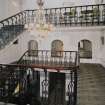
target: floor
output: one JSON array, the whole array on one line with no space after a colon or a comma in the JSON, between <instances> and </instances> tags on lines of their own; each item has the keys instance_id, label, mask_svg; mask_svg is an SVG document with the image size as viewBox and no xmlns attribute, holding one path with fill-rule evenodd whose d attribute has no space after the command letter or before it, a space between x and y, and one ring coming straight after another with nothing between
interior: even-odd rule
<instances>
[{"instance_id":1,"label":"floor","mask_svg":"<svg viewBox=\"0 0 105 105\"><path fill-rule=\"evenodd\" d=\"M101 65L97 64L81 64L80 66L80 70L78 72L78 92L77 97L78 95L77 101L77 105L105 105L105 67L104 69Z\"/></svg>"}]
</instances>

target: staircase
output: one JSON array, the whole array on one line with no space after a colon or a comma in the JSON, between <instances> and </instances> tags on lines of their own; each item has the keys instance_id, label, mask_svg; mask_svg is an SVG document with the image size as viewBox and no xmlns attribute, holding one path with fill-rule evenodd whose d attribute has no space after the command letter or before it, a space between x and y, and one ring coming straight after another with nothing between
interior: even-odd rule
<instances>
[{"instance_id":1,"label":"staircase","mask_svg":"<svg viewBox=\"0 0 105 105\"><path fill-rule=\"evenodd\" d=\"M77 100L77 105L105 105L105 67L104 69L101 65L97 64L81 64L80 66L80 70L78 72L78 80L77 84L78 82L77 97L78 97Z\"/></svg>"},{"instance_id":2,"label":"staircase","mask_svg":"<svg viewBox=\"0 0 105 105\"><path fill-rule=\"evenodd\" d=\"M0 49L4 48L7 44L13 40L22 32L23 32L24 28L24 25L20 25L22 24L18 25L6 25L0 29Z\"/></svg>"},{"instance_id":3,"label":"staircase","mask_svg":"<svg viewBox=\"0 0 105 105\"><path fill-rule=\"evenodd\" d=\"M20 12L16 14L1 21L0 22L0 49L2 49L12 41L17 38L17 36L21 34L24 30L24 26L26 22L26 13L27 12L24 11Z\"/></svg>"}]
</instances>

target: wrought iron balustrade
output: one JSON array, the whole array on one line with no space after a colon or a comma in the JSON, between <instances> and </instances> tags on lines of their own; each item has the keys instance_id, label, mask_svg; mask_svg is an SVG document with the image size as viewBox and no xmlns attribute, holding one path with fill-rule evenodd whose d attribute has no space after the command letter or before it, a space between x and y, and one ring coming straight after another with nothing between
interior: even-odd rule
<instances>
[{"instance_id":1,"label":"wrought iron balustrade","mask_svg":"<svg viewBox=\"0 0 105 105\"><path fill-rule=\"evenodd\" d=\"M47 68L45 69L44 70L41 66L40 68L36 66L33 67L32 65L14 64L0 64L0 101L7 103L13 103L19 105L24 105L29 104L34 105L36 104L41 105L39 104L46 105L44 104L50 105L53 103L57 105L59 105L59 102L62 101L59 97L55 97L55 96L59 96L62 91L59 91L58 93L58 88L59 90L63 87L58 87L60 86L59 82L60 80L59 75L61 75L60 70L59 72L55 72L57 71L56 69L54 70L57 77L56 78L55 77L57 85L56 83L55 87L57 87L52 89L54 90L50 91L50 85L53 84L48 78L49 78L49 74L52 72L49 72ZM67 85L67 89L64 88L64 94L66 90L66 92L69 94L66 94L67 99L64 99L66 105L76 105L77 91L77 67L73 68L75 69L70 69L68 73L65 72L65 75L67 75L67 79L68 81ZM42 69L44 71L38 71L38 69ZM44 73L44 75L39 75L37 74L42 74L40 73ZM38 79L41 78L42 78L42 80ZM53 101L53 102L51 101L52 99ZM62 105L64 105L63 102ZM63 82L65 82L64 80ZM38 95L37 93L38 91Z\"/></svg>"},{"instance_id":2,"label":"wrought iron balustrade","mask_svg":"<svg viewBox=\"0 0 105 105\"><path fill-rule=\"evenodd\" d=\"M105 4L99 4L95 5L91 5L77 6L69 7L53 8L45 9L44 11L45 17L45 21L52 24L56 26L94 26L105 25ZM26 17L27 24L28 23L36 21L37 10L26 10L27 19Z\"/></svg>"},{"instance_id":3,"label":"wrought iron balustrade","mask_svg":"<svg viewBox=\"0 0 105 105\"><path fill-rule=\"evenodd\" d=\"M79 66L78 58L79 60L78 52L76 51L58 51L42 50L30 50L30 51L28 50L22 57L19 61L19 64L33 65L32 64L36 66L40 66L46 68L46 67L53 68L53 67L56 68L60 68L58 67L63 68L67 68L72 67L70 68L77 66Z\"/></svg>"},{"instance_id":4,"label":"wrought iron balustrade","mask_svg":"<svg viewBox=\"0 0 105 105\"><path fill-rule=\"evenodd\" d=\"M61 105L64 105L65 102L68 105L76 105L77 97L77 71L79 66L78 59L78 53L75 51L58 51L40 50L29 51L25 52L18 62L18 64L1 64L0 67L0 101L4 102L15 103L13 104L24 105L29 104L33 105L37 103L38 105L42 104L43 105L48 104L46 105L51 105L52 103L58 105L61 103ZM58 77L62 74L62 70L64 75L66 76L63 81L66 86L63 91L63 93L62 93L61 78L62 77ZM53 73L54 71L56 75L54 76L53 76L55 83L53 84L50 79L50 74ZM51 85L53 85L57 88L52 88ZM65 94L63 96L65 97L62 97L62 94ZM57 96L61 95L60 96L60 97ZM36 94L33 93L35 92ZM63 102L62 100L63 98Z\"/></svg>"},{"instance_id":5,"label":"wrought iron balustrade","mask_svg":"<svg viewBox=\"0 0 105 105\"><path fill-rule=\"evenodd\" d=\"M23 77L25 68L24 67L14 66L10 65L0 64L0 101L8 103L10 102L10 103L14 100L12 100L14 97L15 93L15 89L18 84L19 84ZM20 89L20 85L18 88Z\"/></svg>"}]
</instances>

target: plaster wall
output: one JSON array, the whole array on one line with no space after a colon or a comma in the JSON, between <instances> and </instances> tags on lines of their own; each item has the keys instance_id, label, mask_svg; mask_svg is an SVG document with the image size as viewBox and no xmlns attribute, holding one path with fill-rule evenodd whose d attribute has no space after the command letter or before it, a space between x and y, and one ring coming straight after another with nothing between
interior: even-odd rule
<instances>
[{"instance_id":1,"label":"plaster wall","mask_svg":"<svg viewBox=\"0 0 105 105\"><path fill-rule=\"evenodd\" d=\"M100 54L101 49L102 50L105 51L105 48L102 48L101 45L101 39L100 41L101 33L101 28L93 27L95 28L82 28L76 27L74 28L58 28L47 34L49 35L44 39L41 39L37 37L38 33L34 32L36 33L30 34L30 33L26 31L24 32L17 38L19 41L17 45L13 45L11 41L11 44L7 46L5 47L7 48L2 49L0 52L0 63L7 63L15 61L19 59L19 56L20 58L27 49L28 51L28 42L31 40L36 40L38 43L39 50L51 50L51 45L52 41L56 40L60 40L63 41L64 46L64 50L74 51L78 51L78 43L80 40L84 40L84 39L88 40L92 42L92 59L81 59L81 62L94 63L100 63L100 61L102 57L101 55L104 53Z\"/></svg>"}]
</instances>

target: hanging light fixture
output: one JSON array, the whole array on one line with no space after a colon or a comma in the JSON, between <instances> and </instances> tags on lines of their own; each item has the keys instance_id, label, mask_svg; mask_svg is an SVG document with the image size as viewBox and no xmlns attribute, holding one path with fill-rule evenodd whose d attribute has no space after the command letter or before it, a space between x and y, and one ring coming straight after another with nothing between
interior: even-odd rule
<instances>
[{"instance_id":1,"label":"hanging light fixture","mask_svg":"<svg viewBox=\"0 0 105 105\"><path fill-rule=\"evenodd\" d=\"M25 26L31 34L33 34L37 33L38 35L38 37L44 38L48 35L48 31L49 32L52 30L53 26L49 21L48 22L45 16L45 13L43 12L45 12L43 7L44 3L44 1L42 0L37 0L38 10L37 8L35 17L34 21L35 19L34 23L29 23L29 24Z\"/></svg>"}]
</instances>

